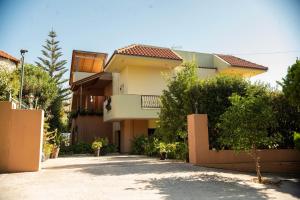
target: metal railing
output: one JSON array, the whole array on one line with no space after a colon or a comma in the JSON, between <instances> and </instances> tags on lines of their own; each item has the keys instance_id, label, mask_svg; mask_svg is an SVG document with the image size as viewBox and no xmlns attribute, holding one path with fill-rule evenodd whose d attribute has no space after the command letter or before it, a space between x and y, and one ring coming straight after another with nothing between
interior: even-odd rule
<instances>
[{"instance_id":1,"label":"metal railing","mask_svg":"<svg viewBox=\"0 0 300 200\"><path fill-rule=\"evenodd\" d=\"M141 95L141 107L144 108L151 108L156 109L160 108L160 96L158 95Z\"/></svg>"},{"instance_id":2,"label":"metal railing","mask_svg":"<svg viewBox=\"0 0 300 200\"><path fill-rule=\"evenodd\" d=\"M29 106L28 106L24 103L21 104L21 107L19 101L13 98L12 97L10 93L9 95L9 101L15 103L17 108L24 109L29 109Z\"/></svg>"}]
</instances>

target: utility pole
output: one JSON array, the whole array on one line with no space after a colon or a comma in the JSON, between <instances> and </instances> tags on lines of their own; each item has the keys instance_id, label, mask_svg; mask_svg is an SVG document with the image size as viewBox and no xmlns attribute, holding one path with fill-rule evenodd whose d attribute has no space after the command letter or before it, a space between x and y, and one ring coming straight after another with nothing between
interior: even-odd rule
<instances>
[{"instance_id":1,"label":"utility pole","mask_svg":"<svg viewBox=\"0 0 300 200\"><path fill-rule=\"evenodd\" d=\"M27 51L28 53L28 50L22 49L20 51L22 57L21 61L22 59L21 74L21 82L20 86L19 101L19 109L23 108L22 107L22 94L24 79L24 55Z\"/></svg>"}]
</instances>

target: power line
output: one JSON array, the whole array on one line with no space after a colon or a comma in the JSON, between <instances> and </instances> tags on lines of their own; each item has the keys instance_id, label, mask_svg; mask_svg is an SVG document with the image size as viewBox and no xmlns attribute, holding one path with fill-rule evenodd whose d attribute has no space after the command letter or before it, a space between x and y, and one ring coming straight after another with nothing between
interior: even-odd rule
<instances>
[{"instance_id":1,"label":"power line","mask_svg":"<svg viewBox=\"0 0 300 200\"><path fill-rule=\"evenodd\" d=\"M299 52L300 54L300 50L293 50L289 51L282 51L266 52L259 52L253 53L255 52L251 53L233 53L230 55L257 55L272 54L284 54L297 53Z\"/></svg>"}]
</instances>

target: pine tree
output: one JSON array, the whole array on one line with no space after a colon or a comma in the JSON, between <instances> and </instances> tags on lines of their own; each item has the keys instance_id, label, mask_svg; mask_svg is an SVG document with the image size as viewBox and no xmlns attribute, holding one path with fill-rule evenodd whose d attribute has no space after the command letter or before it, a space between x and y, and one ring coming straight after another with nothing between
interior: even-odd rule
<instances>
[{"instance_id":1,"label":"pine tree","mask_svg":"<svg viewBox=\"0 0 300 200\"><path fill-rule=\"evenodd\" d=\"M58 94L61 99L61 100L65 100L69 99L70 92L68 88L64 88L64 83L68 81L68 79L64 79L63 75L67 72L65 65L68 62L65 60L59 60L62 55L61 49L59 46L59 41L55 40L57 36L55 31L51 30L48 35L49 37L46 41L46 45L43 45L44 50L41 50L43 57L38 57L38 58L40 62L36 62L37 66L41 67L42 68L49 73L50 77L54 79L54 80L57 84L59 88L59 92Z\"/></svg>"},{"instance_id":2,"label":"pine tree","mask_svg":"<svg viewBox=\"0 0 300 200\"><path fill-rule=\"evenodd\" d=\"M63 77L67 70L65 65L68 61L60 59L63 54L60 50L59 43L56 39L57 36L55 31L51 30L48 35L50 37L46 41L46 45L43 45L44 50L41 50L43 57L38 57L39 62L36 62L36 65L44 70L49 73L50 77L54 80L58 87L58 96L54 99L49 108L50 114L49 118L49 122L50 130L55 130L56 128L59 132L63 132L65 127L62 119L63 115L63 111L64 101L70 99L70 92L69 88L64 87L64 85L68 80Z\"/></svg>"}]
</instances>

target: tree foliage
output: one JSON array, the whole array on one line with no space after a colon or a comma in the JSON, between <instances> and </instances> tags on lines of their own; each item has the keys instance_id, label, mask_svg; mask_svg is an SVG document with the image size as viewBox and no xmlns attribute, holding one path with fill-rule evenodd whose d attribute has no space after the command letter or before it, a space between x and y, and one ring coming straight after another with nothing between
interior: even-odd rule
<instances>
[{"instance_id":1,"label":"tree foliage","mask_svg":"<svg viewBox=\"0 0 300 200\"><path fill-rule=\"evenodd\" d=\"M230 146L234 150L239 152L244 151L248 152L254 159L256 164L256 169L259 182L261 182L260 165L260 158L257 151L260 147L266 146L270 148L274 148L279 140L279 137L269 135L269 129L277 126L277 122L272 109L270 99L267 95L263 95L260 93L256 93L250 90L249 90L247 95L243 97L236 94L234 94L229 98L232 105L220 116L220 122L218 125L222 132L219 138L220 143L226 146Z\"/></svg>"},{"instance_id":2,"label":"tree foliage","mask_svg":"<svg viewBox=\"0 0 300 200\"><path fill-rule=\"evenodd\" d=\"M255 84L252 84L240 77L230 76L218 76L203 80L197 80L197 77L190 79L190 72L182 71L178 75L181 77L169 78L168 88L163 92L161 104L162 108L160 114L158 135L167 142L181 141L181 138L184 138L187 130L186 125L186 115L194 113L202 113L208 115L209 143L211 148L221 149L222 147L218 139L221 136L222 132L217 126L221 116L231 105L229 97L234 93L244 98L248 92L251 91L256 94L264 95L267 99L268 98L278 126L269 128L268 131L270 136L280 133L282 139L278 144L280 148L293 148L294 146L293 135L294 131L300 132L300 114L296 106L291 105L282 92L273 90L267 85L259 83ZM261 148L269 148L266 146L261 146Z\"/></svg>"},{"instance_id":3,"label":"tree foliage","mask_svg":"<svg viewBox=\"0 0 300 200\"><path fill-rule=\"evenodd\" d=\"M56 39L57 36L55 31L51 30L48 35L50 37L46 40L46 44L43 47L42 53L43 57L38 57L39 61L35 63L47 72L55 83L57 84L58 88L58 95L54 100L50 107L50 112L51 116L49 119L50 127L51 131L57 129L59 133L65 130L65 126L62 119L64 112L63 108L64 106L64 101L69 99L70 93L69 89L64 87L64 83L68 82L63 76L67 70L65 66L67 62L66 60L61 60L62 53L60 50L59 43Z\"/></svg>"},{"instance_id":4,"label":"tree foliage","mask_svg":"<svg viewBox=\"0 0 300 200\"><path fill-rule=\"evenodd\" d=\"M185 102L186 113L191 114L196 112L206 114L208 115L208 119L209 139L210 148L215 148L219 149L220 147L217 139L221 132L216 128L219 118L231 104L228 98L234 93L244 96L248 87L249 83L240 77L230 76L218 76L213 78L202 80L193 85L187 92L187 98Z\"/></svg>"},{"instance_id":5,"label":"tree foliage","mask_svg":"<svg viewBox=\"0 0 300 200\"><path fill-rule=\"evenodd\" d=\"M186 138L187 134L186 133L186 128L187 124L186 119L187 113L185 105L185 102L187 98L187 93L190 87L194 85L197 80L196 69L196 65L193 63L184 63L180 71L175 75L177 76L172 76L167 79L168 82L166 90L163 90L163 94L161 97L161 105L162 103L159 119L159 132L161 136L163 140L172 142L177 140L181 138L182 139Z\"/></svg>"},{"instance_id":6,"label":"tree foliage","mask_svg":"<svg viewBox=\"0 0 300 200\"><path fill-rule=\"evenodd\" d=\"M278 133L282 136L282 140L277 144L279 144L279 148L294 148L295 145L293 135L294 137L294 132L300 132L300 113L296 106L291 104L287 97L281 92L279 91L274 91L276 92L272 92L270 96L272 109L277 122L278 122L278 126L270 130L271 133Z\"/></svg>"},{"instance_id":7,"label":"tree foliage","mask_svg":"<svg viewBox=\"0 0 300 200\"><path fill-rule=\"evenodd\" d=\"M279 84L281 84L283 91L286 96L292 104L298 106L299 109L300 107L300 60L296 60L296 63L292 65L292 66L288 68L288 72L285 78L283 78L283 82Z\"/></svg>"},{"instance_id":8,"label":"tree foliage","mask_svg":"<svg viewBox=\"0 0 300 200\"><path fill-rule=\"evenodd\" d=\"M34 98L33 101L36 107L39 108L43 109L47 111L50 105L56 97L57 95L58 89L56 84L46 72L40 68L30 64L25 64L24 67L24 78L23 93L23 97L22 97L27 104L29 104L29 95L33 95ZM15 71L13 76L18 80L15 81L18 81L20 76L21 70L19 69Z\"/></svg>"},{"instance_id":9,"label":"tree foliage","mask_svg":"<svg viewBox=\"0 0 300 200\"><path fill-rule=\"evenodd\" d=\"M18 78L15 73L10 72L4 69L1 69L0 72L0 100L8 100L9 95L10 95L14 98L16 98L18 95L20 84Z\"/></svg>"},{"instance_id":10,"label":"tree foliage","mask_svg":"<svg viewBox=\"0 0 300 200\"><path fill-rule=\"evenodd\" d=\"M52 30L53 31L50 31L48 35L49 37L46 41L46 45L43 45L43 50L41 51L43 55L43 59L42 57L38 57L38 58L40 62L36 62L37 66L38 66L47 71L51 78L53 78L56 83L62 88L62 84L68 81L66 80L68 79L64 79L63 75L67 70L65 66L67 62L66 60L59 60L62 55L61 49L59 46L59 41L56 40L57 34L56 36L56 32ZM63 97L64 97L65 94L59 94Z\"/></svg>"}]
</instances>

